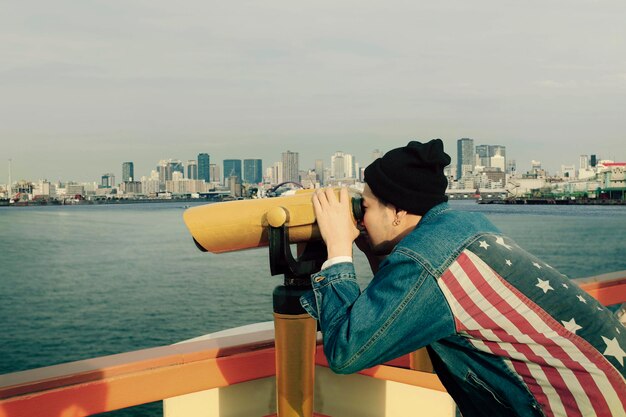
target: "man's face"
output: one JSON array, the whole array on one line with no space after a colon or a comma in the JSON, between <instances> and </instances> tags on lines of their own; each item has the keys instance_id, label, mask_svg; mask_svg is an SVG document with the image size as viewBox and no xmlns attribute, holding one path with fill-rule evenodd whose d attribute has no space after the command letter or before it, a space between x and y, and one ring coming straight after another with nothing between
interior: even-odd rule
<instances>
[{"instance_id":1,"label":"man's face","mask_svg":"<svg viewBox=\"0 0 626 417\"><path fill-rule=\"evenodd\" d=\"M392 224L394 220L396 211L392 205L386 205L379 200L373 193L369 186L366 183L363 193L363 206L365 210L362 222L367 231L369 243L373 251L377 255L385 255L391 252L396 243L396 232Z\"/></svg>"}]
</instances>

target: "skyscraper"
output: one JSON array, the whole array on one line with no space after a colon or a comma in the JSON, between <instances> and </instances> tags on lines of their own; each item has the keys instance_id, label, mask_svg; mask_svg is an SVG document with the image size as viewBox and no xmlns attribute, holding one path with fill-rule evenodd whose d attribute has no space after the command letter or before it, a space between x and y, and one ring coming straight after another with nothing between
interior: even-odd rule
<instances>
[{"instance_id":1,"label":"skyscraper","mask_svg":"<svg viewBox=\"0 0 626 417\"><path fill-rule=\"evenodd\" d=\"M589 159L587 155L580 155L579 164L579 168L580 170L584 170L588 169L589 165Z\"/></svg>"},{"instance_id":2,"label":"skyscraper","mask_svg":"<svg viewBox=\"0 0 626 417\"><path fill-rule=\"evenodd\" d=\"M225 159L223 162L223 168L224 166L223 173L225 186L228 182L227 179L232 176L237 176L241 182L242 177L242 161L239 159Z\"/></svg>"},{"instance_id":3,"label":"skyscraper","mask_svg":"<svg viewBox=\"0 0 626 417\"><path fill-rule=\"evenodd\" d=\"M457 141L457 180L463 177L467 174L472 172L475 164L475 152L474 148L473 139L467 138L462 138Z\"/></svg>"},{"instance_id":4,"label":"skyscraper","mask_svg":"<svg viewBox=\"0 0 626 417\"><path fill-rule=\"evenodd\" d=\"M134 163L132 162L124 162L122 166L122 181L125 182L133 181L134 179Z\"/></svg>"},{"instance_id":5,"label":"skyscraper","mask_svg":"<svg viewBox=\"0 0 626 417\"><path fill-rule=\"evenodd\" d=\"M215 164L210 164L209 166L210 178L212 182L220 182L221 177L219 165Z\"/></svg>"},{"instance_id":6,"label":"skyscraper","mask_svg":"<svg viewBox=\"0 0 626 417\"><path fill-rule=\"evenodd\" d=\"M172 179L172 177L171 166L167 160L161 160L157 166L157 171L159 175L159 181L163 183Z\"/></svg>"},{"instance_id":7,"label":"skyscraper","mask_svg":"<svg viewBox=\"0 0 626 417\"><path fill-rule=\"evenodd\" d=\"M187 165L187 178L193 180L197 180L198 178L198 165L196 160L188 160Z\"/></svg>"},{"instance_id":8,"label":"skyscraper","mask_svg":"<svg viewBox=\"0 0 626 417\"><path fill-rule=\"evenodd\" d=\"M323 160L319 159L315 159L315 169L317 180L321 185L324 185L325 181L324 174L324 165Z\"/></svg>"},{"instance_id":9,"label":"skyscraper","mask_svg":"<svg viewBox=\"0 0 626 417\"><path fill-rule=\"evenodd\" d=\"M174 171L175 172L179 172L184 178L184 167L182 161L178 160L174 160L170 159L168 162L169 166L170 166L170 170L173 176Z\"/></svg>"},{"instance_id":10,"label":"skyscraper","mask_svg":"<svg viewBox=\"0 0 626 417\"><path fill-rule=\"evenodd\" d=\"M198 179L203 180L207 183L211 181L210 172L210 156L206 153L200 153L197 158L198 162L197 166L198 174Z\"/></svg>"},{"instance_id":11,"label":"skyscraper","mask_svg":"<svg viewBox=\"0 0 626 417\"><path fill-rule=\"evenodd\" d=\"M489 167L490 165L490 157L494 155L490 155L489 145L477 145L475 149L476 153L476 164L485 167Z\"/></svg>"},{"instance_id":12,"label":"skyscraper","mask_svg":"<svg viewBox=\"0 0 626 417\"><path fill-rule=\"evenodd\" d=\"M299 154L296 152L287 151L282 153L283 177L283 181L288 181L299 182Z\"/></svg>"},{"instance_id":13,"label":"skyscraper","mask_svg":"<svg viewBox=\"0 0 626 417\"><path fill-rule=\"evenodd\" d=\"M345 163L344 152L339 151L331 156L331 169L332 175L334 179L341 179L346 178Z\"/></svg>"},{"instance_id":14,"label":"skyscraper","mask_svg":"<svg viewBox=\"0 0 626 417\"><path fill-rule=\"evenodd\" d=\"M243 183L257 184L263 181L262 159L245 159L243 162Z\"/></svg>"},{"instance_id":15,"label":"skyscraper","mask_svg":"<svg viewBox=\"0 0 626 417\"><path fill-rule=\"evenodd\" d=\"M101 176L101 184L100 188L111 188L115 187L115 175L112 173L106 173Z\"/></svg>"}]
</instances>

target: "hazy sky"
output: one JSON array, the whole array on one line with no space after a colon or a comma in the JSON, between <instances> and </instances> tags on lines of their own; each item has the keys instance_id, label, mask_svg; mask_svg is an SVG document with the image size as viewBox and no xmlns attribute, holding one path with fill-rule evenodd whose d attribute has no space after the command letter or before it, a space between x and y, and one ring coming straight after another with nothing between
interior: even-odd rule
<instances>
[{"instance_id":1,"label":"hazy sky","mask_svg":"<svg viewBox=\"0 0 626 417\"><path fill-rule=\"evenodd\" d=\"M471 136L477 144L505 144L508 157L516 159L519 171L529 169L531 159L538 159L553 173L564 163L578 164L579 154L594 154L620 161L626 160L626 8L625 0L573 0L375 1L262 1L62 0L48 1L8 0L0 2L0 183L6 183L8 159L13 159L13 178L94 181L109 170L121 177L121 163L134 160L136 176L147 175L160 159L191 159L206 151L219 164L225 158L262 158L266 167L287 150L300 152L301 168L312 167L316 158L327 160L335 150L353 153L362 164L368 163L372 150L402 146L412 139L442 138L451 156L456 158L456 139Z\"/></svg>"}]
</instances>

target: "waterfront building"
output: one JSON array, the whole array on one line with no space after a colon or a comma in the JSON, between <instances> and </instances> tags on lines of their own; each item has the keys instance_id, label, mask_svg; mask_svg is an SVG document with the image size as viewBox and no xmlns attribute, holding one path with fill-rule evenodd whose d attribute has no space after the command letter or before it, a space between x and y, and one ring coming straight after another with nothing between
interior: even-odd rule
<instances>
[{"instance_id":1,"label":"waterfront building","mask_svg":"<svg viewBox=\"0 0 626 417\"><path fill-rule=\"evenodd\" d=\"M576 172L575 165L571 164L573 165L561 165L561 177L564 178L572 179L576 178Z\"/></svg>"},{"instance_id":2,"label":"waterfront building","mask_svg":"<svg viewBox=\"0 0 626 417\"><path fill-rule=\"evenodd\" d=\"M101 176L101 187L99 188L111 188L115 187L115 175L112 173L106 173Z\"/></svg>"},{"instance_id":3,"label":"waterfront building","mask_svg":"<svg viewBox=\"0 0 626 417\"><path fill-rule=\"evenodd\" d=\"M124 182L133 181L134 177L134 163L132 162L124 162L122 165L122 181Z\"/></svg>"},{"instance_id":4,"label":"waterfront building","mask_svg":"<svg viewBox=\"0 0 626 417\"><path fill-rule=\"evenodd\" d=\"M476 187L482 189L495 189L504 187L506 180L506 176L505 172L498 167L484 167L479 174L479 178L477 178L477 182Z\"/></svg>"},{"instance_id":5,"label":"waterfront building","mask_svg":"<svg viewBox=\"0 0 626 417\"><path fill-rule=\"evenodd\" d=\"M85 189L83 184L73 183L67 183L66 186L66 195L70 197L83 196L85 195Z\"/></svg>"},{"instance_id":6,"label":"waterfront building","mask_svg":"<svg viewBox=\"0 0 626 417\"><path fill-rule=\"evenodd\" d=\"M621 199L624 199L624 191L626 191L626 163L620 162L603 162L602 164L601 171L603 187L606 189L622 190L622 195Z\"/></svg>"},{"instance_id":7,"label":"waterfront building","mask_svg":"<svg viewBox=\"0 0 626 417\"><path fill-rule=\"evenodd\" d=\"M309 170L307 171L300 171L300 176L301 180L300 182L304 189L310 189L317 188L316 185L318 185L316 172L313 170Z\"/></svg>"},{"instance_id":8,"label":"waterfront building","mask_svg":"<svg viewBox=\"0 0 626 417\"><path fill-rule=\"evenodd\" d=\"M228 178L234 176L238 177L240 182L242 178L242 161L239 159L225 159L223 162L223 171L224 175L225 183L228 187L229 182Z\"/></svg>"},{"instance_id":9,"label":"waterfront building","mask_svg":"<svg viewBox=\"0 0 626 417\"><path fill-rule=\"evenodd\" d=\"M149 196L154 196L161 191L160 186L161 183L159 179L157 174L156 179L154 175L156 171L152 171L153 175L152 174L150 178L142 177L141 181L142 193Z\"/></svg>"},{"instance_id":10,"label":"waterfront building","mask_svg":"<svg viewBox=\"0 0 626 417\"><path fill-rule=\"evenodd\" d=\"M172 174L172 179L174 174L176 172L180 173L183 178L184 178L184 167L182 161L178 160L174 160L170 159L168 162L169 166L170 166L170 170Z\"/></svg>"},{"instance_id":11,"label":"waterfront building","mask_svg":"<svg viewBox=\"0 0 626 417\"><path fill-rule=\"evenodd\" d=\"M514 175L516 172L517 171L516 166L516 161L517 160L511 159L506 162L506 173L509 174Z\"/></svg>"},{"instance_id":12,"label":"waterfront building","mask_svg":"<svg viewBox=\"0 0 626 417\"><path fill-rule=\"evenodd\" d=\"M346 177L345 172L345 165L344 156L343 152L338 151L338 152L331 156L331 175L333 179L340 179Z\"/></svg>"},{"instance_id":13,"label":"waterfront building","mask_svg":"<svg viewBox=\"0 0 626 417\"><path fill-rule=\"evenodd\" d=\"M125 181L127 182L123 182L120 186L120 189L123 194L134 194L132 195L142 194L143 192L142 182L140 181Z\"/></svg>"},{"instance_id":14,"label":"waterfront building","mask_svg":"<svg viewBox=\"0 0 626 417\"><path fill-rule=\"evenodd\" d=\"M490 163L489 167L492 168L496 168L500 170L504 173L505 173L506 168L506 164L504 156L503 156L498 153L497 154L491 157L490 158Z\"/></svg>"},{"instance_id":15,"label":"waterfront building","mask_svg":"<svg viewBox=\"0 0 626 417\"><path fill-rule=\"evenodd\" d=\"M165 186L165 191L174 194L191 194L204 193L209 190L209 184L202 180L193 180L175 176L175 179L170 181L166 181Z\"/></svg>"},{"instance_id":16,"label":"waterfront building","mask_svg":"<svg viewBox=\"0 0 626 417\"><path fill-rule=\"evenodd\" d=\"M467 138L462 138L457 141L457 181L464 177L472 173L475 163L475 152L474 143L473 139Z\"/></svg>"},{"instance_id":17,"label":"waterfront building","mask_svg":"<svg viewBox=\"0 0 626 417\"><path fill-rule=\"evenodd\" d=\"M203 180L208 183L212 180L215 181L219 181L219 177L215 177L211 176L210 169L211 166L210 161L210 156L206 153L199 153L197 159L197 179Z\"/></svg>"},{"instance_id":18,"label":"waterfront building","mask_svg":"<svg viewBox=\"0 0 626 417\"><path fill-rule=\"evenodd\" d=\"M325 185L324 170L324 164L322 159L316 159L315 162L315 170L317 182L321 185Z\"/></svg>"},{"instance_id":19,"label":"waterfront building","mask_svg":"<svg viewBox=\"0 0 626 417\"><path fill-rule=\"evenodd\" d=\"M260 184L263 180L262 159L245 159L243 162L243 182L250 184Z\"/></svg>"},{"instance_id":20,"label":"waterfront building","mask_svg":"<svg viewBox=\"0 0 626 417\"><path fill-rule=\"evenodd\" d=\"M589 159L587 155L580 155L579 162L579 170L584 170L588 169L589 165Z\"/></svg>"},{"instance_id":21,"label":"waterfront building","mask_svg":"<svg viewBox=\"0 0 626 417\"><path fill-rule=\"evenodd\" d=\"M219 166L216 164L210 164L209 167L209 173L210 181L214 183L220 183L221 179L221 175ZM198 179L202 179L207 180L199 176Z\"/></svg>"},{"instance_id":22,"label":"waterfront building","mask_svg":"<svg viewBox=\"0 0 626 417\"><path fill-rule=\"evenodd\" d=\"M355 160L353 155L338 151L331 157L331 170L333 178L335 179L354 178L356 173L355 164Z\"/></svg>"},{"instance_id":23,"label":"waterfront building","mask_svg":"<svg viewBox=\"0 0 626 417\"><path fill-rule=\"evenodd\" d=\"M282 153L282 173L283 181L288 181L299 182L299 154L296 152L287 151Z\"/></svg>"},{"instance_id":24,"label":"waterfront building","mask_svg":"<svg viewBox=\"0 0 626 417\"><path fill-rule=\"evenodd\" d=\"M227 184L229 188L232 197L233 197L237 198L242 196L243 195L241 182L239 177L235 175L232 175L227 178Z\"/></svg>"},{"instance_id":25,"label":"waterfront building","mask_svg":"<svg viewBox=\"0 0 626 417\"><path fill-rule=\"evenodd\" d=\"M199 179L198 176L198 164L196 160L188 160L187 163L187 178L192 180L196 180Z\"/></svg>"},{"instance_id":26,"label":"waterfront building","mask_svg":"<svg viewBox=\"0 0 626 417\"><path fill-rule=\"evenodd\" d=\"M272 171L270 177L270 184L275 184L273 185L279 184L283 182L283 165L282 161L279 161L274 163L272 167Z\"/></svg>"},{"instance_id":27,"label":"waterfront building","mask_svg":"<svg viewBox=\"0 0 626 417\"><path fill-rule=\"evenodd\" d=\"M41 198L46 198L51 196L51 183L45 180L40 180L35 186L33 190L33 194L34 198L40 197Z\"/></svg>"},{"instance_id":28,"label":"waterfront building","mask_svg":"<svg viewBox=\"0 0 626 417\"><path fill-rule=\"evenodd\" d=\"M159 181L163 182L171 180L172 176L171 167L168 162L167 160L160 160L156 168L157 171L159 175Z\"/></svg>"},{"instance_id":29,"label":"waterfront building","mask_svg":"<svg viewBox=\"0 0 626 417\"><path fill-rule=\"evenodd\" d=\"M489 145L477 145L475 149L475 156L476 160L475 165L486 167L490 167L490 159L492 155L490 154Z\"/></svg>"}]
</instances>

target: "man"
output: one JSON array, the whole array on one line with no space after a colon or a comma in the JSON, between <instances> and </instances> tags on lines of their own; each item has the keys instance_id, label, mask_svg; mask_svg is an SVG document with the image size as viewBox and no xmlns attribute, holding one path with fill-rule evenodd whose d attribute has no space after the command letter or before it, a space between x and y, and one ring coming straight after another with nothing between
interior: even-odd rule
<instances>
[{"instance_id":1,"label":"man","mask_svg":"<svg viewBox=\"0 0 626 417\"><path fill-rule=\"evenodd\" d=\"M393 149L365 169L364 225L369 243L366 253L376 275L363 292L359 291L352 262L352 243L360 234L350 218L347 191L342 189L338 200L329 189L315 193L313 202L318 224L328 250L328 258L320 272L312 276L313 291L301 298L302 305L319 322L324 338L324 351L331 367L337 373L352 373L387 361L426 346L438 375L464 416L626 416L625 364L626 330L611 313L564 276L505 237L482 214L452 211L446 202L445 190L448 184L442 169L451 162L440 139L424 143L412 141L405 147ZM387 255L378 267L375 256Z\"/></svg>"}]
</instances>

